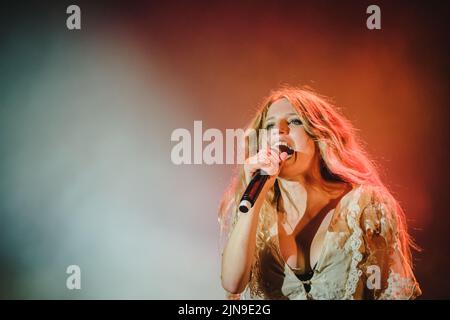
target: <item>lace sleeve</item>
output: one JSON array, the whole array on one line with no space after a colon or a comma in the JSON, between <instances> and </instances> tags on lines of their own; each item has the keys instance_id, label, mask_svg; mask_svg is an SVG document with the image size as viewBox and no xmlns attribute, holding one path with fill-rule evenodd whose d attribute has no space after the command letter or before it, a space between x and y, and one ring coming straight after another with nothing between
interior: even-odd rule
<instances>
[{"instance_id":1,"label":"lace sleeve","mask_svg":"<svg viewBox=\"0 0 450 320\"><path fill-rule=\"evenodd\" d=\"M365 257L364 262L361 267L365 281L365 297L369 299L413 299L420 295L421 291L413 273L411 263L408 256L409 252L405 250L402 244L401 238L404 232L398 215L399 209L397 204L391 197L381 196L375 190L371 195L368 202L362 211L360 223L363 234Z\"/></svg>"}]
</instances>

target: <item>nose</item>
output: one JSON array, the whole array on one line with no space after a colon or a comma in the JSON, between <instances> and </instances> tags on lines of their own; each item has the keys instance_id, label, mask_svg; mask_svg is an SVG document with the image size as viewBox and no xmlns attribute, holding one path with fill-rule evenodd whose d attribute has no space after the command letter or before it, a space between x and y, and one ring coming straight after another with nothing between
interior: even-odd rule
<instances>
[{"instance_id":1,"label":"nose","mask_svg":"<svg viewBox=\"0 0 450 320\"><path fill-rule=\"evenodd\" d=\"M279 141L280 137L289 134L289 130L290 130L288 122L285 120L280 120L275 123L274 128L276 130L271 130L270 133L270 137L271 141Z\"/></svg>"},{"instance_id":2,"label":"nose","mask_svg":"<svg viewBox=\"0 0 450 320\"><path fill-rule=\"evenodd\" d=\"M278 122L278 126L279 134L288 134L289 132L289 125L287 121L283 119Z\"/></svg>"}]
</instances>

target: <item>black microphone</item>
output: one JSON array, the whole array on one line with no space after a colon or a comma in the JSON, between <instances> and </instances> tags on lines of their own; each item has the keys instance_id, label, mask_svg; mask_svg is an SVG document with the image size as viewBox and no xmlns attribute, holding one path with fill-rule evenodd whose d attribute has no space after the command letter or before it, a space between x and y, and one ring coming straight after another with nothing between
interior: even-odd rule
<instances>
[{"instance_id":1,"label":"black microphone","mask_svg":"<svg viewBox=\"0 0 450 320\"><path fill-rule=\"evenodd\" d=\"M245 191L241 199L239 206L239 210L244 213L246 213L252 208L269 176L268 174L263 174L262 170L258 169L255 173ZM291 156L294 152L294 150L284 145L280 145L278 146L280 154L284 152Z\"/></svg>"}]
</instances>

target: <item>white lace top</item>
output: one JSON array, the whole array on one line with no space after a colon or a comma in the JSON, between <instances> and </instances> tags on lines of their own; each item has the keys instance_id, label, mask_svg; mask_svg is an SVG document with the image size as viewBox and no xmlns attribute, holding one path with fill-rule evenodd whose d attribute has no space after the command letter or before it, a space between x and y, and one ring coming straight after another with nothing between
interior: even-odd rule
<instances>
[{"instance_id":1,"label":"white lace top","mask_svg":"<svg viewBox=\"0 0 450 320\"><path fill-rule=\"evenodd\" d=\"M399 242L394 208L389 201L379 197L375 187L358 186L343 196L334 212L324 240L323 247L312 278L306 281L300 280L282 258L278 240L277 225L273 225L267 239L262 239L264 245L259 251L258 263L254 264L250 281L245 290L239 295L228 295L228 299L413 299L422 293L409 265L399 249Z\"/></svg>"}]
</instances>

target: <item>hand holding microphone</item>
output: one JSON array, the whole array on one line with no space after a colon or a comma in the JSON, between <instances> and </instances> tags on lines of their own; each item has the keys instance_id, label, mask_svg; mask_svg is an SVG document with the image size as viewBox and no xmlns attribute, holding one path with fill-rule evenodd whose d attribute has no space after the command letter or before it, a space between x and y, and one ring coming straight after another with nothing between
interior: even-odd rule
<instances>
[{"instance_id":1,"label":"hand holding microphone","mask_svg":"<svg viewBox=\"0 0 450 320\"><path fill-rule=\"evenodd\" d=\"M258 197L262 189L267 183L270 188L274 183L280 171L282 162L295 152L286 145L281 144L272 149L269 148L261 150L254 156L247 159L245 163L244 168L246 179L249 183L241 199L239 206L239 210L244 213L248 212L252 208Z\"/></svg>"}]
</instances>

